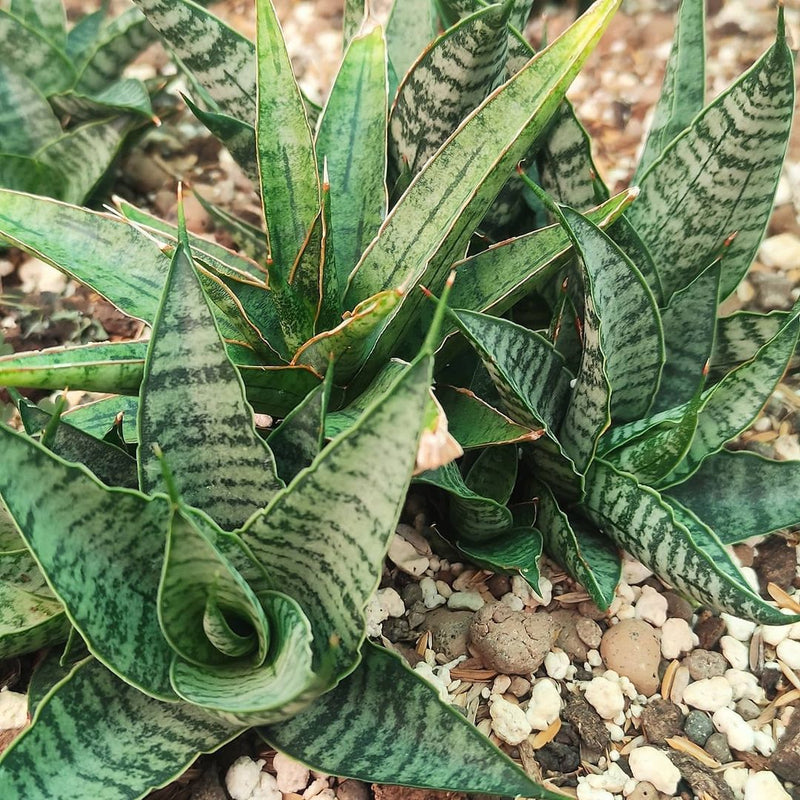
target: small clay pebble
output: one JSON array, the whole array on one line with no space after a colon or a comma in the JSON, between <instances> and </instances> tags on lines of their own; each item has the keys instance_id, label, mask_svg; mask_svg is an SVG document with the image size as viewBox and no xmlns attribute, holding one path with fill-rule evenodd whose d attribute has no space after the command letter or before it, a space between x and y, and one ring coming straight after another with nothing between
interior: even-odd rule
<instances>
[{"instance_id":1,"label":"small clay pebble","mask_svg":"<svg viewBox=\"0 0 800 800\"><path fill-rule=\"evenodd\" d=\"M719 733L714 733L705 742L704 748L709 755L714 758L722 764L730 763L733 759L725 734Z\"/></svg>"},{"instance_id":2,"label":"small clay pebble","mask_svg":"<svg viewBox=\"0 0 800 800\"><path fill-rule=\"evenodd\" d=\"M593 620L586 617L580 617L575 624L575 628L578 636L584 644L591 649L595 649L599 648L601 641L603 632L599 625Z\"/></svg>"},{"instance_id":3,"label":"small clay pebble","mask_svg":"<svg viewBox=\"0 0 800 800\"><path fill-rule=\"evenodd\" d=\"M511 681L508 691L513 695L518 698L524 697L531 690L531 682L520 676L514 676Z\"/></svg>"},{"instance_id":4,"label":"small clay pebble","mask_svg":"<svg viewBox=\"0 0 800 800\"><path fill-rule=\"evenodd\" d=\"M683 728L686 737L696 744L702 747L710 736L716 731L712 721L707 713L697 710L691 710L685 720Z\"/></svg>"},{"instance_id":5,"label":"small clay pebble","mask_svg":"<svg viewBox=\"0 0 800 800\"><path fill-rule=\"evenodd\" d=\"M630 679L638 691L648 697L654 694L659 689L658 670L661 656L659 640L652 626L643 620L637 619L629 619L620 622L606 631L602 638L600 652L606 667Z\"/></svg>"},{"instance_id":6,"label":"small clay pebble","mask_svg":"<svg viewBox=\"0 0 800 800\"><path fill-rule=\"evenodd\" d=\"M688 669L693 680L702 680L708 678L720 676L724 676L725 672L729 667L728 663L724 656L720 653L706 650L698 648L691 652L685 660L684 664Z\"/></svg>"},{"instance_id":7,"label":"small clay pebble","mask_svg":"<svg viewBox=\"0 0 800 800\"><path fill-rule=\"evenodd\" d=\"M511 582L509 576L498 574L494 574L487 580L486 585L491 594L498 600L511 591Z\"/></svg>"},{"instance_id":8,"label":"small clay pebble","mask_svg":"<svg viewBox=\"0 0 800 800\"><path fill-rule=\"evenodd\" d=\"M573 611L565 609L558 609L551 614L552 618L558 630L558 635L556 643L574 662L583 663L587 660L588 650L593 648L588 647L578 634L577 623L584 618Z\"/></svg>"},{"instance_id":9,"label":"small clay pebble","mask_svg":"<svg viewBox=\"0 0 800 800\"><path fill-rule=\"evenodd\" d=\"M664 744L666 740L679 734L683 720L683 714L680 708L670 701L661 699L652 701L644 709L641 716L642 727L647 741L653 744Z\"/></svg>"},{"instance_id":10,"label":"small clay pebble","mask_svg":"<svg viewBox=\"0 0 800 800\"><path fill-rule=\"evenodd\" d=\"M627 796L627 800L658 800L659 796L659 792L651 782L643 781L638 783L632 793Z\"/></svg>"},{"instance_id":11,"label":"small clay pebble","mask_svg":"<svg viewBox=\"0 0 800 800\"><path fill-rule=\"evenodd\" d=\"M591 599L580 603L577 608L579 614L584 617L597 621L603 619L607 616L607 612L601 610Z\"/></svg>"},{"instance_id":12,"label":"small clay pebble","mask_svg":"<svg viewBox=\"0 0 800 800\"><path fill-rule=\"evenodd\" d=\"M486 667L508 675L525 675L536 671L555 642L557 629L550 615L544 612L530 613L514 611L503 603L486 604L475 613L469 628L469 639L472 649L481 659Z\"/></svg>"},{"instance_id":13,"label":"small clay pebble","mask_svg":"<svg viewBox=\"0 0 800 800\"><path fill-rule=\"evenodd\" d=\"M795 547L790 546L785 538L778 536L773 536L758 546L757 555L754 561L754 567L759 577L763 589L769 583L775 583L782 588L786 589L790 587L796 571L796 560Z\"/></svg>"},{"instance_id":14,"label":"small clay pebble","mask_svg":"<svg viewBox=\"0 0 800 800\"><path fill-rule=\"evenodd\" d=\"M721 618L710 615L698 621L694 630L699 640L698 646L702 649L711 650L717 645L719 641L726 631L726 627L725 623Z\"/></svg>"},{"instance_id":15,"label":"small clay pebble","mask_svg":"<svg viewBox=\"0 0 800 800\"><path fill-rule=\"evenodd\" d=\"M735 707L736 712L746 721L749 721L757 718L760 716L761 710L755 702L748 698L745 698L738 701Z\"/></svg>"},{"instance_id":16,"label":"small clay pebble","mask_svg":"<svg viewBox=\"0 0 800 800\"><path fill-rule=\"evenodd\" d=\"M666 591L663 595L667 601L667 614L668 618L675 618L682 619L690 623L693 616L693 609L691 604L681 596L673 592Z\"/></svg>"}]
</instances>

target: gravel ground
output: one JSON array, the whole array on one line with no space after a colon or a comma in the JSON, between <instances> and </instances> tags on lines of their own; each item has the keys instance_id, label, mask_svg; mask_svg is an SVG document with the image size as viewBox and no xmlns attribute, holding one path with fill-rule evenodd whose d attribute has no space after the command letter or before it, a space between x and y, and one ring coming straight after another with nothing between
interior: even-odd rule
<instances>
[{"instance_id":1,"label":"gravel ground","mask_svg":"<svg viewBox=\"0 0 800 800\"><path fill-rule=\"evenodd\" d=\"M495 575L439 556L429 547L437 519L422 495L411 495L393 542L381 586L366 611L371 634L399 652L533 777L579 800L690 800L783 800L800 796L800 627L762 628L728 615L694 609L634 560L627 561L615 602L604 614L558 566L544 561L538 595L521 579ZM594 138L598 166L612 189L626 186L659 89L672 31L672 2L628 2L570 92L578 113ZM433 792L361 784L312 773L245 737L215 756L202 759L182 780L153 795L153 800L311 800L423 800ZM232 163L186 119L151 136L127 161L118 191L140 199L163 215L174 214L175 178L187 179L208 198L258 219L258 204L250 186ZM0 281L24 294L32 306L48 298L56 311L76 310L54 328L53 313L33 315L38 328L17 307L0 310L0 328L17 349L71 337L96 337L86 315L98 313L105 333L115 339L138 334L105 305L34 260L14 256L0 262ZM725 310L788 308L800 292L800 125L796 125L770 228L750 275ZM759 55L773 36L774 12L772 0L709 1L709 93L714 96ZM340 0L280 0L277 5L305 91L321 100L332 77L340 49ZM788 610L800 610L797 533L782 532L764 541L736 545L735 554L754 587ZM800 459L798 380L787 376L757 424L741 438L739 445L783 459ZM213 8L246 34L254 34L250 1L217 3ZM24 719L24 703L11 692L0 693L0 725L15 730ZM212 234L210 222L197 204L188 204L189 226ZM561 7L548 10L549 38L570 22ZM163 58L154 50L135 67L143 76L163 67ZM800 45L800 8L788 7L786 22L795 43ZM541 39L541 26L533 24L527 32L534 43Z\"/></svg>"}]
</instances>

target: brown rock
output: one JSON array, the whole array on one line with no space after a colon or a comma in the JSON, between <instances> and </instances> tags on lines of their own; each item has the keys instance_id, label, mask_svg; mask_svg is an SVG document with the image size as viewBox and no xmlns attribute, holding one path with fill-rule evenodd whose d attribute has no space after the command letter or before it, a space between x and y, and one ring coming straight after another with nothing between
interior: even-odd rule
<instances>
[{"instance_id":1,"label":"brown rock","mask_svg":"<svg viewBox=\"0 0 800 800\"><path fill-rule=\"evenodd\" d=\"M511 591L511 582L509 576L496 573L487 580L486 585L493 596L498 600Z\"/></svg>"},{"instance_id":2,"label":"brown rock","mask_svg":"<svg viewBox=\"0 0 800 800\"><path fill-rule=\"evenodd\" d=\"M740 543L733 546L733 550L740 562L742 567L752 567L755 556L754 547Z\"/></svg>"},{"instance_id":3,"label":"brown rock","mask_svg":"<svg viewBox=\"0 0 800 800\"><path fill-rule=\"evenodd\" d=\"M726 631L726 627L724 622L721 618L714 616L707 616L698 621L694 629L699 641L699 647L706 650L712 650L717 644Z\"/></svg>"},{"instance_id":4,"label":"brown rock","mask_svg":"<svg viewBox=\"0 0 800 800\"><path fill-rule=\"evenodd\" d=\"M787 781L795 784L800 783L800 713L795 709L790 719L788 727L778 743L775 751L769 759L769 767L777 775Z\"/></svg>"},{"instance_id":5,"label":"brown rock","mask_svg":"<svg viewBox=\"0 0 800 800\"><path fill-rule=\"evenodd\" d=\"M647 742L654 744L664 744L667 738L681 734L683 719L683 715L679 707L670 701L661 699L653 701L644 707L641 718L642 726Z\"/></svg>"},{"instance_id":6,"label":"brown rock","mask_svg":"<svg viewBox=\"0 0 800 800\"><path fill-rule=\"evenodd\" d=\"M728 662L721 653L706 650L699 648L690 653L683 662L688 669L693 680L700 680L724 675L729 666Z\"/></svg>"},{"instance_id":7,"label":"brown rock","mask_svg":"<svg viewBox=\"0 0 800 800\"><path fill-rule=\"evenodd\" d=\"M361 781L350 779L339 782L335 790L338 800L369 800L370 796L369 786Z\"/></svg>"},{"instance_id":8,"label":"brown rock","mask_svg":"<svg viewBox=\"0 0 800 800\"><path fill-rule=\"evenodd\" d=\"M544 612L517 612L502 603L486 604L475 614L469 628L469 639L471 648L482 660L485 666L504 674L523 675L533 673L540 665L556 640L557 629L550 615Z\"/></svg>"},{"instance_id":9,"label":"brown rock","mask_svg":"<svg viewBox=\"0 0 800 800\"><path fill-rule=\"evenodd\" d=\"M602 610L591 600L587 600L580 603L577 608L578 611L581 616L587 617L595 621L603 619L607 616L607 612Z\"/></svg>"},{"instance_id":10,"label":"brown rock","mask_svg":"<svg viewBox=\"0 0 800 800\"><path fill-rule=\"evenodd\" d=\"M730 786L724 781L723 777L701 763L692 756L670 749L667 754L670 759L679 770L683 778L689 785L694 796L703 797L703 793L713 800L735 800L735 796Z\"/></svg>"},{"instance_id":11,"label":"brown rock","mask_svg":"<svg viewBox=\"0 0 800 800\"><path fill-rule=\"evenodd\" d=\"M531 682L520 676L514 676L512 679L508 690L510 694L517 698L521 698L529 692L531 688Z\"/></svg>"},{"instance_id":12,"label":"brown rock","mask_svg":"<svg viewBox=\"0 0 800 800\"><path fill-rule=\"evenodd\" d=\"M643 781L638 783L633 792L628 796L628 800L658 800L659 796L659 792L651 782Z\"/></svg>"},{"instance_id":13,"label":"brown rock","mask_svg":"<svg viewBox=\"0 0 800 800\"><path fill-rule=\"evenodd\" d=\"M566 652L570 659L581 664L586 661L589 648L579 635L577 629L577 622L584 618L572 610L558 609L550 614L558 630L556 645Z\"/></svg>"},{"instance_id":14,"label":"brown rock","mask_svg":"<svg viewBox=\"0 0 800 800\"><path fill-rule=\"evenodd\" d=\"M441 653L451 660L467 654L468 635L474 613L470 611L454 611L440 607L426 614L421 627L431 632L432 648L436 653Z\"/></svg>"},{"instance_id":15,"label":"brown rock","mask_svg":"<svg viewBox=\"0 0 800 800\"><path fill-rule=\"evenodd\" d=\"M604 754L606 749L610 744L610 735L602 719L581 695L570 694L567 698L563 716L572 726L578 734L581 744L582 753L589 763L597 763Z\"/></svg>"},{"instance_id":16,"label":"brown rock","mask_svg":"<svg viewBox=\"0 0 800 800\"><path fill-rule=\"evenodd\" d=\"M466 800L466 795L455 792L433 791L435 790L391 785L373 784L372 788L375 800Z\"/></svg>"},{"instance_id":17,"label":"brown rock","mask_svg":"<svg viewBox=\"0 0 800 800\"><path fill-rule=\"evenodd\" d=\"M578 636L585 645L591 649L597 649L600 645L603 633L599 625L593 620L586 617L581 617L576 621L575 626Z\"/></svg>"},{"instance_id":18,"label":"brown rock","mask_svg":"<svg viewBox=\"0 0 800 800\"><path fill-rule=\"evenodd\" d=\"M795 576L796 566L796 557L795 548L789 545L783 537L774 536L758 546L758 552L754 562L754 568L760 579L761 588L765 590L768 583L775 583L783 589L789 589Z\"/></svg>"},{"instance_id":19,"label":"brown rock","mask_svg":"<svg viewBox=\"0 0 800 800\"><path fill-rule=\"evenodd\" d=\"M630 619L622 621L607 630L603 636L600 648L601 655L607 668L629 678L639 692L649 697L659 689L658 669L661 656L659 640L653 627L643 620Z\"/></svg>"},{"instance_id":20,"label":"brown rock","mask_svg":"<svg viewBox=\"0 0 800 800\"><path fill-rule=\"evenodd\" d=\"M674 592L667 591L662 593L667 601L667 614L668 618L674 618L683 619L691 624L693 613L693 607L687 600Z\"/></svg>"}]
</instances>

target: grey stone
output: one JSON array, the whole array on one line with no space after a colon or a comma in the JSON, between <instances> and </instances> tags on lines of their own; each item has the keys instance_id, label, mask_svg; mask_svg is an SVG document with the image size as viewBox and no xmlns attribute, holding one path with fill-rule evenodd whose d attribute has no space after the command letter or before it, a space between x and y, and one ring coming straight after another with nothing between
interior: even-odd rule
<instances>
[{"instance_id":1,"label":"grey stone","mask_svg":"<svg viewBox=\"0 0 800 800\"><path fill-rule=\"evenodd\" d=\"M715 729L710 717L704 712L697 710L691 710L685 719L683 728L686 737L696 744L702 747L710 736L714 733Z\"/></svg>"},{"instance_id":2,"label":"grey stone","mask_svg":"<svg viewBox=\"0 0 800 800\"><path fill-rule=\"evenodd\" d=\"M426 614L421 627L431 632L433 650L438 653L442 653L449 661L468 654L468 638L470 626L475 613L468 611L454 611L440 607Z\"/></svg>"},{"instance_id":3,"label":"grey stone","mask_svg":"<svg viewBox=\"0 0 800 800\"><path fill-rule=\"evenodd\" d=\"M600 645L603 633L599 625L593 620L586 617L581 617L576 621L575 626L578 636L584 644L591 649L598 649Z\"/></svg>"},{"instance_id":4,"label":"grey stone","mask_svg":"<svg viewBox=\"0 0 800 800\"><path fill-rule=\"evenodd\" d=\"M589 648L579 635L577 629L578 622L584 618L572 611L565 609L559 609L550 614L558 631L556 643L570 658L574 662L581 664L586 661Z\"/></svg>"},{"instance_id":5,"label":"grey stone","mask_svg":"<svg viewBox=\"0 0 800 800\"><path fill-rule=\"evenodd\" d=\"M728 742L724 734L718 732L711 735L705 743L704 748L708 754L714 758L722 764L726 764L733 760L733 757L729 747Z\"/></svg>"},{"instance_id":6,"label":"grey stone","mask_svg":"<svg viewBox=\"0 0 800 800\"><path fill-rule=\"evenodd\" d=\"M747 698L745 698L738 701L735 708L736 711L746 722L757 718L760 716L761 710L755 702Z\"/></svg>"},{"instance_id":7,"label":"grey stone","mask_svg":"<svg viewBox=\"0 0 800 800\"><path fill-rule=\"evenodd\" d=\"M698 648L691 652L685 660L685 664L689 670L692 679L696 681L724 675L729 666L727 661L721 653L706 650Z\"/></svg>"}]
</instances>

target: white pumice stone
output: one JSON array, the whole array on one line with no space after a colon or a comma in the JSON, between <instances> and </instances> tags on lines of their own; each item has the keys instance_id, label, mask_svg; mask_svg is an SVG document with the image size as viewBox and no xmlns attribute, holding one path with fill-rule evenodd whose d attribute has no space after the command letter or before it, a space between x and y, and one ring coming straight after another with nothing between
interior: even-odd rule
<instances>
[{"instance_id":1,"label":"white pumice stone","mask_svg":"<svg viewBox=\"0 0 800 800\"><path fill-rule=\"evenodd\" d=\"M597 774L591 773L587 774L583 780L589 785L595 788L602 789L612 793L621 793L630 777L615 763L608 764L607 771Z\"/></svg>"},{"instance_id":2,"label":"white pumice stone","mask_svg":"<svg viewBox=\"0 0 800 800\"><path fill-rule=\"evenodd\" d=\"M447 600L447 607L454 610L466 610L477 611L485 605L485 602L478 592L470 591L465 591L461 592L454 592Z\"/></svg>"},{"instance_id":3,"label":"white pumice stone","mask_svg":"<svg viewBox=\"0 0 800 800\"><path fill-rule=\"evenodd\" d=\"M282 794L278 788L275 777L261 771L266 761L262 760L255 761L244 755L233 762L227 773L225 779L226 787L233 800L282 800Z\"/></svg>"},{"instance_id":4,"label":"white pumice stone","mask_svg":"<svg viewBox=\"0 0 800 800\"><path fill-rule=\"evenodd\" d=\"M723 655L734 669L745 670L749 667L749 651L746 645L741 641L729 635L720 638L720 645Z\"/></svg>"},{"instance_id":5,"label":"white pumice stone","mask_svg":"<svg viewBox=\"0 0 800 800\"><path fill-rule=\"evenodd\" d=\"M738 799L743 800L745 786L748 779L749 770L742 767L727 767L723 773L723 778Z\"/></svg>"},{"instance_id":6,"label":"white pumice stone","mask_svg":"<svg viewBox=\"0 0 800 800\"><path fill-rule=\"evenodd\" d=\"M726 624L727 629L729 634L740 641L745 642L751 638L757 624L751 622L723 612L720 616Z\"/></svg>"},{"instance_id":7,"label":"white pumice stone","mask_svg":"<svg viewBox=\"0 0 800 800\"><path fill-rule=\"evenodd\" d=\"M800 642L792 639L786 639L776 646L776 650L777 658L793 670L800 669Z\"/></svg>"},{"instance_id":8,"label":"white pumice stone","mask_svg":"<svg viewBox=\"0 0 800 800\"><path fill-rule=\"evenodd\" d=\"M612 742L621 742L625 737L625 733L622 727L611 722L604 722L605 725L609 733L610 738Z\"/></svg>"},{"instance_id":9,"label":"white pumice stone","mask_svg":"<svg viewBox=\"0 0 800 800\"><path fill-rule=\"evenodd\" d=\"M768 770L756 772L751 772L744 786L744 800L791 800L791 796L783 787L775 774Z\"/></svg>"},{"instance_id":10,"label":"white pumice stone","mask_svg":"<svg viewBox=\"0 0 800 800\"><path fill-rule=\"evenodd\" d=\"M604 789L594 787L579 777L579 781L576 792L578 800L614 800L613 794Z\"/></svg>"},{"instance_id":11,"label":"white pumice stone","mask_svg":"<svg viewBox=\"0 0 800 800\"><path fill-rule=\"evenodd\" d=\"M739 714L728 708L720 708L712 715L712 721L717 730L725 735L731 748L743 751L752 750L755 742L755 732Z\"/></svg>"},{"instance_id":12,"label":"white pumice stone","mask_svg":"<svg viewBox=\"0 0 800 800\"><path fill-rule=\"evenodd\" d=\"M310 778L310 774L308 768L298 762L282 753L278 752L275 756L273 766L276 772L277 787L282 793L297 792L302 792L308 785Z\"/></svg>"},{"instance_id":13,"label":"white pumice stone","mask_svg":"<svg viewBox=\"0 0 800 800\"><path fill-rule=\"evenodd\" d=\"M492 721L492 730L501 740L512 746L520 744L528 738L532 731L532 727L526 716L525 712L519 707L507 701L499 695L492 695L489 711Z\"/></svg>"},{"instance_id":14,"label":"white pumice stone","mask_svg":"<svg viewBox=\"0 0 800 800\"><path fill-rule=\"evenodd\" d=\"M510 607L514 611L523 611L524 607L524 603L521 599L511 592L502 595L501 602Z\"/></svg>"},{"instance_id":15,"label":"white pumice stone","mask_svg":"<svg viewBox=\"0 0 800 800\"><path fill-rule=\"evenodd\" d=\"M667 600L665 597L650 586L643 586L641 594L635 605L635 616L650 623L656 627L660 627L667 621Z\"/></svg>"},{"instance_id":16,"label":"white pumice stone","mask_svg":"<svg viewBox=\"0 0 800 800\"><path fill-rule=\"evenodd\" d=\"M771 735L762 731L754 731L754 746L757 752L766 757L772 756L776 749L776 744Z\"/></svg>"},{"instance_id":17,"label":"white pumice stone","mask_svg":"<svg viewBox=\"0 0 800 800\"><path fill-rule=\"evenodd\" d=\"M320 796L324 791L329 789L327 777L318 776L305 790L302 795L305 800L310 800L310 798L315 798Z\"/></svg>"},{"instance_id":18,"label":"white pumice stone","mask_svg":"<svg viewBox=\"0 0 800 800\"><path fill-rule=\"evenodd\" d=\"M21 728L27 723L27 695L12 691L5 688L0 691L0 730L5 730Z\"/></svg>"},{"instance_id":19,"label":"white pumice stone","mask_svg":"<svg viewBox=\"0 0 800 800\"><path fill-rule=\"evenodd\" d=\"M561 708L561 697L558 687L554 681L548 678L542 678L535 682L531 691L531 698L526 712L526 716L533 730L543 731L559 717Z\"/></svg>"},{"instance_id":20,"label":"white pumice stone","mask_svg":"<svg viewBox=\"0 0 800 800\"><path fill-rule=\"evenodd\" d=\"M699 643L699 639L685 620L677 618L671 618L666 620L661 627L661 639L660 644L662 655L669 660L677 659L683 654L688 652Z\"/></svg>"},{"instance_id":21,"label":"white pumice stone","mask_svg":"<svg viewBox=\"0 0 800 800\"><path fill-rule=\"evenodd\" d=\"M599 651L595 649L592 649L587 652L587 663L592 667L598 667L602 665L603 661Z\"/></svg>"},{"instance_id":22,"label":"white pumice stone","mask_svg":"<svg viewBox=\"0 0 800 800\"><path fill-rule=\"evenodd\" d=\"M757 703L761 703L765 698L765 693L763 688L759 684L757 676L747 671L732 668L726 671L724 676L726 681L731 685L733 692L733 700L737 701L741 699L749 699Z\"/></svg>"},{"instance_id":23,"label":"white pumice stone","mask_svg":"<svg viewBox=\"0 0 800 800\"><path fill-rule=\"evenodd\" d=\"M611 680L606 677L597 676L587 686L585 692L585 698L595 709L604 720L613 720L616 716L624 711L624 697L618 682Z\"/></svg>"},{"instance_id":24,"label":"white pumice stone","mask_svg":"<svg viewBox=\"0 0 800 800\"><path fill-rule=\"evenodd\" d=\"M378 589L377 596L381 606L386 612L388 617L397 618L402 617L405 612L405 605L399 593L393 588L389 587L382 589Z\"/></svg>"},{"instance_id":25,"label":"white pumice stone","mask_svg":"<svg viewBox=\"0 0 800 800\"><path fill-rule=\"evenodd\" d=\"M648 781L660 791L672 796L676 789L681 776L679 771L662 751L648 746L634 748L629 755L629 764L634 778L640 781Z\"/></svg>"},{"instance_id":26,"label":"white pumice stone","mask_svg":"<svg viewBox=\"0 0 800 800\"><path fill-rule=\"evenodd\" d=\"M761 631L763 642L774 647L781 643L784 639L789 638L793 625L778 625L777 626L767 625L762 626Z\"/></svg>"},{"instance_id":27,"label":"white pumice stone","mask_svg":"<svg viewBox=\"0 0 800 800\"><path fill-rule=\"evenodd\" d=\"M435 581L431 578L426 576L420 580L419 585L422 592L422 600L426 608L432 609L444 604L446 599L437 593Z\"/></svg>"},{"instance_id":28,"label":"white pumice stone","mask_svg":"<svg viewBox=\"0 0 800 800\"><path fill-rule=\"evenodd\" d=\"M450 698L447 689L447 683L443 682L440 678L434 671L432 667L423 660L415 665L414 669L422 677L437 689L441 700L446 703L450 703Z\"/></svg>"},{"instance_id":29,"label":"white pumice stone","mask_svg":"<svg viewBox=\"0 0 800 800\"><path fill-rule=\"evenodd\" d=\"M728 706L733 701L733 689L725 677L717 676L711 678L700 680L690 684L683 690L682 701L688 705L701 710L713 712Z\"/></svg>"},{"instance_id":30,"label":"white pumice stone","mask_svg":"<svg viewBox=\"0 0 800 800\"><path fill-rule=\"evenodd\" d=\"M566 678L570 663L569 656L563 651L557 648L552 650L545 656L544 663L545 670L548 676L557 680L562 680Z\"/></svg>"}]
</instances>

